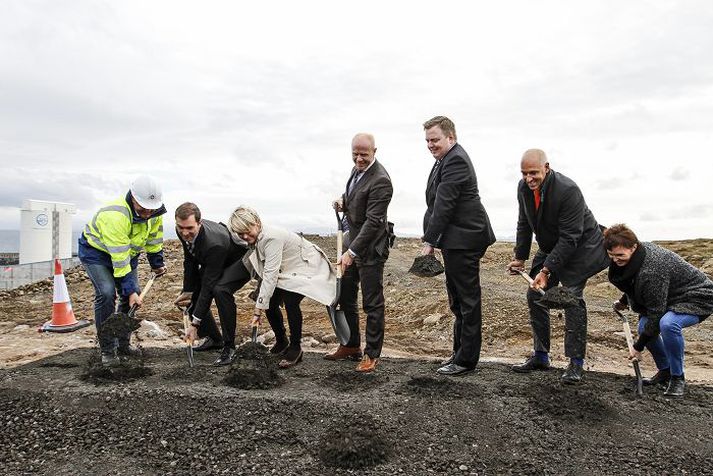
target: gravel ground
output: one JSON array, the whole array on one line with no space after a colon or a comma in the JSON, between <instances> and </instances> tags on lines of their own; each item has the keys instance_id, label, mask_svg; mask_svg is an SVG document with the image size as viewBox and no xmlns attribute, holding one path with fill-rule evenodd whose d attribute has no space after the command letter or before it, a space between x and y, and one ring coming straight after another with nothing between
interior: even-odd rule
<instances>
[{"instance_id":1,"label":"gravel ground","mask_svg":"<svg viewBox=\"0 0 713 476\"><path fill-rule=\"evenodd\" d=\"M456 379L436 376L436 363L420 360L384 359L375 374L356 374L353 362L329 362L310 352L299 366L277 373L282 385L261 389L237 389L225 379L253 365L274 367L274 361L246 351L233 368L211 367L215 354L196 353L197 367L189 369L182 349L146 348L143 360L133 361L129 367L146 369L113 379L86 378L96 366L96 351L76 349L0 372L0 463L4 474L92 475L241 474L318 475L351 474L375 475L468 474L713 474L713 388L691 384L685 400L664 399L661 389L646 388L644 398L635 398L632 377L589 371L582 386L563 386L558 382L561 369L527 375L515 374L504 364L482 363L476 373Z\"/></svg>"}]
</instances>

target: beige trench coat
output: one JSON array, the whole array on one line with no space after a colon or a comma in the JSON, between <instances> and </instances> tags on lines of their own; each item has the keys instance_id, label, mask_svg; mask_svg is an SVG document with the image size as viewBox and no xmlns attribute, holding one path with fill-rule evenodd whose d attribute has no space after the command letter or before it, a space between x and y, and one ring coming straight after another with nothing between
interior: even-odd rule
<instances>
[{"instance_id":1,"label":"beige trench coat","mask_svg":"<svg viewBox=\"0 0 713 476\"><path fill-rule=\"evenodd\" d=\"M270 300L276 287L285 290L301 294L325 305L331 305L336 296L336 272L326 255L320 248L297 234L278 227L264 225L255 243L243 259L246 266L253 274L261 278L262 282L256 304L257 308L268 309Z\"/></svg>"}]
</instances>

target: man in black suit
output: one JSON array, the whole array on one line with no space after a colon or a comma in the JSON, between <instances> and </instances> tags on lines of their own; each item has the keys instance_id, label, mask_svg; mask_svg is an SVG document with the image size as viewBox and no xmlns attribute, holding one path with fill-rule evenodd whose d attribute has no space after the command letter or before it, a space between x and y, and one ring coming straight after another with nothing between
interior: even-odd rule
<instances>
[{"instance_id":1,"label":"man in black suit","mask_svg":"<svg viewBox=\"0 0 713 476\"><path fill-rule=\"evenodd\" d=\"M565 310L565 354L571 360L561 379L564 383L578 383L582 378L586 346L587 312L582 293L588 279L608 266L609 260L603 245L603 235L600 227L586 204L579 187L569 178L551 169L545 153L537 148L525 151L521 161L522 180L518 184L519 215L513 261L507 267L513 275L524 268L525 261L529 258L533 233L540 248L533 259L530 274L535 279L527 296L534 343L534 353L522 364L513 366L514 371L522 373L549 369L550 323L548 309L536 303L539 296L537 289L548 289L560 283L580 298L578 305Z\"/></svg>"},{"instance_id":2,"label":"man in black suit","mask_svg":"<svg viewBox=\"0 0 713 476\"><path fill-rule=\"evenodd\" d=\"M340 302L350 328L350 340L345 347L340 345L336 351L324 357L329 360L361 360L356 369L360 372L370 372L374 370L380 356L384 337L384 317L385 303L383 289L383 279L384 265L389 253L390 228L387 219L387 211L393 192L391 181L386 169L375 158L376 147L374 137L370 134L361 133L354 136L352 143L352 158L355 165L348 180L345 192L333 205L337 211L344 211L348 230L345 239L347 250L339 259L343 272ZM367 315L365 336L366 344L362 357L360 338L357 293L361 284L363 308Z\"/></svg>"},{"instance_id":3,"label":"man in black suit","mask_svg":"<svg viewBox=\"0 0 713 476\"><path fill-rule=\"evenodd\" d=\"M179 305L188 306L192 315L192 319L187 338L191 341L198 337L207 337L202 345L194 349L200 351L223 348L220 356L213 365L227 365L233 362L236 356L235 339L237 312L234 293L248 282L252 277L241 261L248 248L232 236L225 225L201 218L201 212L195 204L188 202L177 207L175 214L177 235L184 249L184 276L182 292L175 301ZM218 309L222 333L218 329L210 308L213 298Z\"/></svg>"},{"instance_id":4,"label":"man in black suit","mask_svg":"<svg viewBox=\"0 0 713 476\"><path fill-rule=\"evenodd\" d=\"M480 200L474 167L467 153L457 142L455 127L451 120L443 116L437 116L423 123L428 148L436 161L428 179L426 191L427 210L424 217L423 255L433 254L435 248L442 249L450 309L455 316L453 336L453 354L436 372L445 375L462 375L473 371L479 360L482 337L481 290L480 283L480 260L488 247L495 242L495 236L490 224L488 215Z\"/></svg>"}]
</instances>

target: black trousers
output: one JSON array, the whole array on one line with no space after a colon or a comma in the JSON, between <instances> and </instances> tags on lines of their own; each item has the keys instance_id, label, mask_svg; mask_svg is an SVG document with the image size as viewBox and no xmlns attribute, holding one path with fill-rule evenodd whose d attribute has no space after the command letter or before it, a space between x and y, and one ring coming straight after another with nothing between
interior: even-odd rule
<instances>
[{"instance_id":1,"label":"black trousers","mask_svg":"<svg viewBox=\"0 0 713 476\"><path fill-rule=\"evenodd\" d=\"M385 320L384 316L385 308L385 302L383 290L383 283L384 261L365 264L357 260L347 270L342 278L341 286L340 305L345 314L346 319L350 329L350 339L346 346L353 347L360 347L359 315L357 301L358 291L360 284L362 293L362 306L367 315L365 337L366 344L363 352L371 358L379 358L383 345Z\"/></svg>"},{"instance_id":2,"label":"black trousers","mask_svg":"<svg viewBox=\"0 0 713 476\"><path fill-rule=\"evenodd\" d=\"M565 323L565 336L564 341L565 355L570 358L584 358L586 351L587 325L587 313L586 304L583 298L583 292L587 279L569 284L562 281L562 285L579 298L578 305L564 309ZM527 290L527 299L533 336L533 350L550 353L550 319L549 310L537 303L541 295L532 289ZM536 276L542 268L547 255L538 251L533 260L530 276ZM553 272L548 280L547 289L557 286L561 280Z\"/></svg>"},{"instance_id":3,"label":"black trousers","mask_svg":"<svg viewBox=\"0 0 713 476\"><path fill-rule=\"evenodd\" d=\"M269 323L275 335L277 343L283 343L287 342L287 337L282 314L279 304L284 303L290 332L289 345L294 348L301 348L301 343L303 318L300 304L304 297L303 295L278 288L276 288L270 300L269 307L266 313Z\"/></svg>"},{"instance_id":4,"label":"black trousers","mask_svg":"<svg viewBox=\"0 0 713 476\"><path fill-rule=\"evenodd\" d=\"M442 252L444 261L445 275L450 308L455 317L453 332L453 341L454 363L469 368L475 368L479 361L482 342L482 308L480 278L480 260L484 253L483 251L469 250L444 250Z\"/></svg>"},{"instance_id":5,"label":"black trousers","mask_svg":"<svg viewBox=\"0 0 713 476\"><path fill-rule=\"evenodd\" d=\"M210 308L206 316L196 316L202 319L198 331L199 337L210 337L217 342L223 341L223 346L234 348L237 319L237 310L234 293L252 279L250 274L240 259L226 268L221 277L212 290L212 296L218 310L222 332L222 337ZM192 308L201 290L193 292L191 307Z\"/></svg>"}]
</instances>

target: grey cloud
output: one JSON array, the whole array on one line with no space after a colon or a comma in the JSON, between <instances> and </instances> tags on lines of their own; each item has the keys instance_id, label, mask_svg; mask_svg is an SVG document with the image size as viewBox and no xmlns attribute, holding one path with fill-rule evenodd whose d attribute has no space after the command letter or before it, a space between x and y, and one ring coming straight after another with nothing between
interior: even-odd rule
<instances>
[{"instance_id":1,"label":"grey cloud","mask_svg":"<svg viewBox=\"0 0 713 476\"><path fill-rule=\"evenodd\" d=\"M688 179L690 175L690 171L687 168L680 166L673 170L669 176L672 180L677 181L684 181Z\"/></svg>"}]
</instances>

